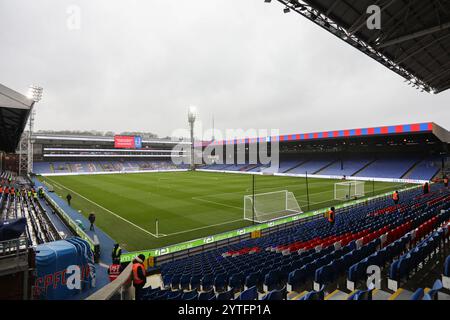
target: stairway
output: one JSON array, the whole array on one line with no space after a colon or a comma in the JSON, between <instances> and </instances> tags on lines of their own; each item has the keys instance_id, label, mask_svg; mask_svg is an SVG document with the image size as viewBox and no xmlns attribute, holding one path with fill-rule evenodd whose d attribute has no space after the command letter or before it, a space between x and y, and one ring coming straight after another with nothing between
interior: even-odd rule
<instances>
[{"instance_id":1,"label":"stairway","mask_svg":"<svg viewBox=\"0 0 450 320\"><path fill-rule=\"evenodd\" d=\"M340 160L337 160L333 161L323 167L312 174L321 174L319 173L329 167L335 163L339 161Z\"/></svg>"},{"instance_id":2,"label":"stairway","mask_svg":"<svg viewBox=\"0 0 450 320\"><path fill-rule=\"evenodd\" d=\"M362 171L372 164L376 161L378 160L375 160L377 159L373 160L368 163L364 166L352 174L351 176L354 176Z\"/></svg>"},{"instance_id":3,"label":"stairway","mask_svg":"<svg viewBox=\"0 0 450 320\"><path fill-rule=\"evenodd\" d=\"M293 167L290 168L284 171L283 172L283 173L287 173L292 170L304 164L310 160L306 160L302 161L301 163L299 163Z\"/></svg>"},{"instance_id":4,"label":"stairway","mask_svg":"<svg viewBox=\"0 0 450 320\"><path fill-rule=\"evenodd\" d=\"M418 161L411 166L401 177L401 179L408 179L408 177L411 173L423 160L422 159Z\"/></svg>"}]
</instances>

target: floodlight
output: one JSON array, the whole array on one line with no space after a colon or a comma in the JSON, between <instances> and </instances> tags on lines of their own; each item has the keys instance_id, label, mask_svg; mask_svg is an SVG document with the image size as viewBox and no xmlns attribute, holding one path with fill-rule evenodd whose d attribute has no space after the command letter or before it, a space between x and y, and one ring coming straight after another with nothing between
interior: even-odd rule
<instances>
[{"instance_id":1,"label":"floodlight","mask_svg":"<svg viewBox=\"0 0 450 320\"><path fill-rule=\"evenodd\" d=\"M38 102L42 99L43 88L39 86L35 85L30 85L29 88L27 95L27 97L37 103Z\"/></svg>"},{"instance_id":2,"label":"floodlight","mask_svg":"<svg viewBox=\"0 0 450 320\"><path fill-rule=\"evenodd\" d=\"M189 123L194 123L196 119L197 113L197 108L194 106L190 106L188 110L188 119Z\"/></svg>"}]
</instances>

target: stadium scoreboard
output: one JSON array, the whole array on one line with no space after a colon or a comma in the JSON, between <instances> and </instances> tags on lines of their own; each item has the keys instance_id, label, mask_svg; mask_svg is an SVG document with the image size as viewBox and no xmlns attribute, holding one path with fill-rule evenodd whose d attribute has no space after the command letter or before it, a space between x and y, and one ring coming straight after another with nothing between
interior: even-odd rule
<instances>
[{"instance_id":1,"label":"stadium scoreboard","mask_svg":"<svg viewBox=\"0 0 450 320\"><path fill-rule=\"evenodd\" d=\"M142 137L140 136L132 136L116 135L114 138L114 147L120 149L138 149L142 148Z\"/></svg>"}]
</instances>

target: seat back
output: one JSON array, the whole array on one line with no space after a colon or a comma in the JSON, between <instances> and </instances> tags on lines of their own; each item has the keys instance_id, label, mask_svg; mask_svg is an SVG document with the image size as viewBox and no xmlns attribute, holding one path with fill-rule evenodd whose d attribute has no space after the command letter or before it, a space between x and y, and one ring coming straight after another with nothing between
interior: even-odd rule
<instances>
[{"instance_id":1,"label":"seat back","mask_svg":"<svg viewBox=\"0 0 450 320\"><path fill-rule=\"evenodd\" d=\"M216 296L216 300L233 300L234 296L234 291L232 288L231 290L224 292L220 293Z\"/></svg>"},{"instance_id":2,"label":"seat back","mask_svg":"<svg viewBox=\"0 0 450 320\"><path fill-rule=\"evenodd\" d=\"M257 287L255 286L243 291L236 300L257 300L258 296Z\"/></svg>"},{"instance_id":3,"label":"seat back","mask_svg":"<svg viewBox=\"0 0 450 320\"><path fill-rule=\"evenodd\" d=\"M210 290L205 292L201 292L198 296L198 300L211 300L212 296L213 297L215 298L215 294L213 289Z\"/></svg>"},{"instance_id":4,"label":"seat back","mask_svg":"<svg viewBox=\"0 0 450 320\"><path fill-rule=\"evenodd\" d=\"M411 300L422 300L424 296L424 292L423 288L418 288L413 294L410 299Z\"/></svg>"}]
</instances>

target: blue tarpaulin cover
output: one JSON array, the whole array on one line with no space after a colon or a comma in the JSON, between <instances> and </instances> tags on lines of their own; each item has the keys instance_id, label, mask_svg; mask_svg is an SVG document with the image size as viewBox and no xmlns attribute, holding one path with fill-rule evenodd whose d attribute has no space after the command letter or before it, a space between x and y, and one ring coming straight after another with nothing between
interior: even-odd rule
<instances>
[{"instance_id":1,"label":"blue tarpaulin cover","mask_svg":"<svg viewBox=\"0 0 450 320\"><path fill-rule=\"evenodd\" d=\"M18 219L8 220L0 222L0 241L5 241L18 238L24 233L26 226L26 218L20 218Z\"/></svg>"},{"instance_id":2,"label":"blue tarpaulin cover","mask_svg":"<svg viewBox=\"0 0 450 320\"><path fill-rule=\"evenodd\" d=\"M37 246L36 251L36 264L37 276L35 284L34 297L38 299L60 300L73 298L81 292L95 286L95 268L93 254L88 243L80 238L75 237L68 239L42 244ZM78 266L80 282L79 288L73 287L75 274L74 270L74 266Z\"/></svg>"}]
</instances>

